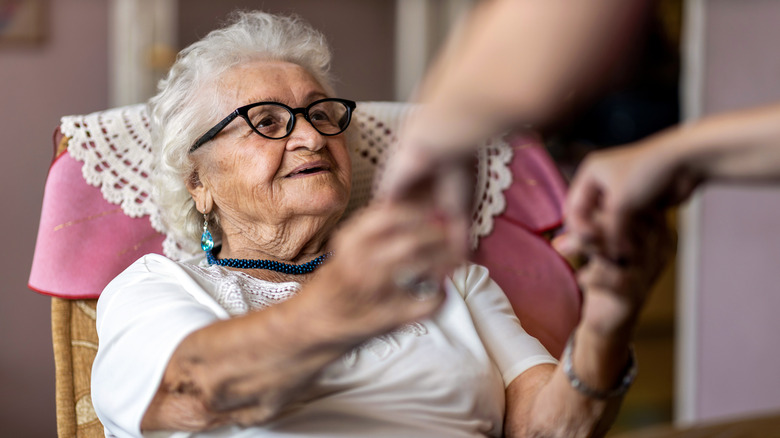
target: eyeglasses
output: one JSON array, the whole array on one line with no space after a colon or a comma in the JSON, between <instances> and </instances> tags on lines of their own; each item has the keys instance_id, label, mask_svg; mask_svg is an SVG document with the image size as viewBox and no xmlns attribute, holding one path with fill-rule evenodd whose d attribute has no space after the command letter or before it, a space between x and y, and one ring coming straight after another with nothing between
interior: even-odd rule
<instances>
[{"instance_id":1,"label":"eyeglasses","mask_svg":"<svg viewBox=\"0 0 780 438\"><path fill-rule=\"evenodd\" d=\"M350 100L334 98L328 98L314 101L306 107L292 108L281 103L273 102L259 102L240 107L235 110L203 135L193 144L189 151L191 153L212 139L222 130L237 117L243 118L253 131L264 138L273 139L281 139L291 134L295 126L296 114L301 114L314 128L319 133L326 136L332 136L340 134L348 127L351 120L352 111L356 108L356 103Z\"/></svg>"}]
</instances>

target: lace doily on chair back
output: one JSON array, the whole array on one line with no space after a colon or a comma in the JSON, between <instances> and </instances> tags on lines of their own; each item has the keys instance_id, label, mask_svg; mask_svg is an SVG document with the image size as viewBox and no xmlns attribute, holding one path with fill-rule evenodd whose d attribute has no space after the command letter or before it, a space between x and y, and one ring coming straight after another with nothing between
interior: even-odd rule
<instances>
[{"instance_id":1,"label":"lace doily on chair back","mask_svg":"<svg viewBox=\"0 0 780 438\"><path fill-rule=\"evenodd\" d=\"M121 207L124 213L132 218L148 215L153 228L166 235L163 251L169 258L182 259L191 255L180 248L187 247L176 242L166 230L152 196L150 175L153 173L155 158L151 143L150 123L145 103L83 115L62 117L60 130L69 138L68 151L72 157L84 163L82 170L84 178L89 184L99 187L106 200ZM389 102L360 102L357 107L349 134L349 145L353 161L353 187L348 212L366 204L373 194L375 175L381 169L397 135L404 118L409 116L414 108L409 104ZM512 160L512 149L504 140L494 139L478 150L476 187L471 236L472 246L476 248L479 238L489 234L493 225L493 218L505 209L504 191L511 183L513 178L507 164Z\"/></svg>"}]
</instances>

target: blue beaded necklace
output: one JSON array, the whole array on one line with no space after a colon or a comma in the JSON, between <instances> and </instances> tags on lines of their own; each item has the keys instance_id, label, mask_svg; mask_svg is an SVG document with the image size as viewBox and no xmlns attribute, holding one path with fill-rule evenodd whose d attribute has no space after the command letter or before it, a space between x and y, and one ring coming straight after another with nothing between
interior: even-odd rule
<instances>
[{"instance_id":1,"label":"blue beaded necklace","mask_svg":"<svg viewBox=\"0 0 780 438\"><path fill-rule=\"evenodd\" d=\"M287 274L307 274L312 272L320 266L326 259L332 255L330 251L306 263L298 265L269 260L237 259L217 259L213 254L211 250L205 251L209 264L242 269L260 269L271 270Z\"/></svg>"}]
</instances>

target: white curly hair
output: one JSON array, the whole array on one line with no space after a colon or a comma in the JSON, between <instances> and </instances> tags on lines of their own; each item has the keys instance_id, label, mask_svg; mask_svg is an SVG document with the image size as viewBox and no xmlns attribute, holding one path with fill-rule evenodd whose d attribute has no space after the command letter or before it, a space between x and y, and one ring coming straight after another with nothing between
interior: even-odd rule
<instances>
[{"instance_id":1,"label":"white curly hair","mask_svg":"<svg viewBox=\"0 0 780 438\"><path fill-rule=\"evenodd\" d=\"M221 76L234 67L257 60L281 60L302 66L320 83L328 94L334 95L334 81L330 73L331 52L324 36L298 17L274 15L256 11L238 11L232 14L226 26L211 32L205 37L182 50L167 75L158 85L158 94L149 100L153 148L158 155L153 180L153 194L168 234L188 251L193 252L197 250L203 223L203 214L199 212L187 189L187 181L194 176L194 165L188 150L198 138L226 115L218 112L225 109L217 85ZM218 239L221 234L218 217L210 216L210 230Z\"/></svg>"}]
</instances>

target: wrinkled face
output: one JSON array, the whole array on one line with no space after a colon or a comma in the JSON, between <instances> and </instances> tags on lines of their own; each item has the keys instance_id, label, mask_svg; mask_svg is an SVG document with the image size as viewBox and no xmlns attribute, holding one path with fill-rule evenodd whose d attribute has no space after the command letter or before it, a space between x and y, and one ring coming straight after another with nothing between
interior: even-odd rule
<instances>
[{"instance_id":1,"label":"wrinkled face","mask_svg":"<svg viewBox=\"0 0 780 438\"><path fill-rule=\"evenodd\" d=\"M346 145L344 133L334 136L322 136L301 115L297 115L294 131L286 138L275 140L264 138L254 132L242 118L236 118L212 140L193 153L199 182L210 197L224 227L228 221L244 231L254 224L277 226L283 225L292 219L306 216L337 220L343 212L348 202L351 182L351 164ZM323 88L305 69L295 64L279 61L257 61L234 68L221 77L218 88L226 104L224 115L243 105L263 101L279 102L294 108L305 107L316 100L328 97ZM194 197L198 196L191 187Z\"/></svg>"}]
</instances>

